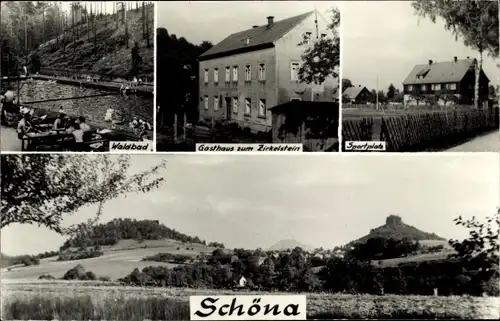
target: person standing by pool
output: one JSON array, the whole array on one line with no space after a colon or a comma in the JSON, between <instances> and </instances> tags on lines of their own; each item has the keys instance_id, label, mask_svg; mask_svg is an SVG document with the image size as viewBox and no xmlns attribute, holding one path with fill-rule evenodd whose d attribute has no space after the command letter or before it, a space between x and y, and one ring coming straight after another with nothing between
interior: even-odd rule
<instances>
[{"instance_id":1,"label":"person standing by pool","mask_svg":"<svg viewBox=\"0 0 500 321\"><path fill-rule=\"evenodd\" d=\"M32 127L30 121L30 116L32 116L28 113L24 113L22 118L19 122L17 128L18 139L23 139L24 135L31 130Z\"/></svg>"},{"instance_id":2,"label":"person standing by pool","mask_svg":"<svg viewBox=\"0 0 500 321\"><path fill-rule=\"evenodd\" d=\"M53 126L53 130L60 130L65 128L63 121L65 116L63 113L60 113L56 119Z\"/></svg>"},{"instance_id":3,"label":"person standing by pool","mask_svg":"<svg viewBox=\"0 0 500 321\"><path fill-rule=\"evenodd\" d=\"M3 110L8 113L17 113L17 109L16 111L14 105L15 96L14 89L10 84L7 88L7 90L3 96L4 96L3 106Z\"/></svg>"},{"instance_id":4,"label":"person standing by pool","mask_svg":"<svg viewBox=\"0 0 500 321\"><path fill-rule=\"evenodd\" d=\"M74 138L75 142L75 151L83 151L83 131L80 126L80 124L75 122L72 126L73 126L73 129L72 134Z\"/></svg>"}]
</instances>

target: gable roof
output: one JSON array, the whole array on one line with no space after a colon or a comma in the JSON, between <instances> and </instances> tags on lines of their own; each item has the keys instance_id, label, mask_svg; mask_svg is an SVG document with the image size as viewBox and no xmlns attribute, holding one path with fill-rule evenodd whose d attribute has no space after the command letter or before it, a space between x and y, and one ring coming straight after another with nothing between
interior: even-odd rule
<instances>
[{"instance_id":1,"label":"gable roof","mask_svg":"<svg viewBox=\"0 0 500 321\"><path fill-rule=\"evenodd\" d=\"M427 64L422 64L416 65L407 77L403 82L403 85L416 84L448 83L459 82L463 79L466 74L474 65L474 59L463 59L455 61L433 62L431 65ZM424 77L418 78L419 74Z\"/></svg>"},{"instance_id":2,"label":"gable roof","mask_svg":"<svg viewBox=\"0 0 500 321\"><path fill-rule=\"evenodd\" d=\"M274 42L281 38L305 19L315 12L310 10L310 12L278 21L276 21L269 27L265 25L255 28L248 29L240 32L234 33L230 35L200 56L199 59L201 61L242 52L247 52L274 46ZM250 40L248 46L245 42L248 37Z\"/></svg>"},{"instance_id":3,"label":"gable roof","mask_svg":"<svg viewBox=\"0 0 500 321\"><path fill-rule=\"evenodd\" d=\"M366 88L363 86L357 86L355 87L349 87L345 89L342 95L347 98L350 99L354 99Z\"/></svg>"}]
</instances>

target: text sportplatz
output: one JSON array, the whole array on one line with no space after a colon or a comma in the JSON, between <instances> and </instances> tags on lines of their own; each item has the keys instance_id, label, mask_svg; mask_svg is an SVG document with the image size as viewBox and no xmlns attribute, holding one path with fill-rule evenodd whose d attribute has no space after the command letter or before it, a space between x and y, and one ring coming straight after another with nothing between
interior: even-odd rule
<instances>
[{"instance_id":1,"label":"text sportplatz","mask_svg":"<svg viewBox=\"0 0 500 321\"><path fill-rule=\"evenodd\" d=\"M303 144L196 144L196 152L210 153L215 152L302 152L303 148Z\"/></svg>"},{"instance_id":2,"label":"text sportplatz","mask_svg":"<svg viewBox=\"0 0 500 321\"><path fill-rule=\"evenodd\" d=\"M386 149L386 142L384 141L346 141L345 144L345 150L348 151L385 151Z\"/></svg>"},{"instance_id":3,"label":"text sportplatz","mask_svg":"<svg viewBox=\"0 0 500 321\"><path fill-rule=\"evenodd\" d=\"M191 320L306 320L306 295L265 295L261 296L251 295L238 295L232 296L229 295L225 296L190 296L190 310Z\"/></svg>"}]
</instances>

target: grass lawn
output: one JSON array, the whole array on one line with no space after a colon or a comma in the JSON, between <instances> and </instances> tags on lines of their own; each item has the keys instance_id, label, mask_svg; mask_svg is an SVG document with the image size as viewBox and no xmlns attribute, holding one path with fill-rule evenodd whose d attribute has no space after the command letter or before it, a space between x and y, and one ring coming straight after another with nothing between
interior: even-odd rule
<instances>
[{"instance_id":1,"label":"grass lawn","mask_svg":"<svg viewBox=\"0 0 500 321\"><path fill-rule=\"evenodd\" d=\"M65 319L94 320L98 319L129 320L189 320L189 310L188 299L190 295L207 295L212 294L224 295L239 294L256 295L271 294L278 295L287 293L244 292L188 289L184 288L149 288L113 286L98 286L93 282L50 281L52 282L2 283L2 301L3 319ZM399 318L434 319L499 318L500 298L492 298L457 296L444 297L424 296L406 296L388 295L384 296L331 294L307 294L307 310L308 318L328 319L335 318Z\"/></svg>"}]
</instances>

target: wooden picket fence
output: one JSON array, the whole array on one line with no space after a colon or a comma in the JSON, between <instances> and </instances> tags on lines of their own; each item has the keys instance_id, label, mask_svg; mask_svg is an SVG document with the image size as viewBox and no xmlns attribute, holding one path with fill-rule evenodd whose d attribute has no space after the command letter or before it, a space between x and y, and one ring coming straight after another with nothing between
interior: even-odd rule
<instances>
[{"instance_id":1,"label":"wooden picket fence","mask_svg":"<svg viewBox=\"0 0 500 321\"><path fill-rule=\"evenodd\" d=\"M342 122L342 142L351 141L371 141L373 134L373 119L369 117L367 118L362 118L360 121L348 120Z\"/></svg>"},{"instance_id":2,"label":"wooden picket fence","mask_svg":"<svg viewBox=\"0 0 500 321\"><path fill-rule=\"evenodd\" d=\"M482 134L499 128L499 107L480 110L457 111L414 114L399 116L381 117L379 141L386 141L386 151L393 152L411 152L445 148ZM373 140L373 118L364 118L358 121L351 120L342 122L342 141L368 141Z\"/></svg>"}]
</instances>

